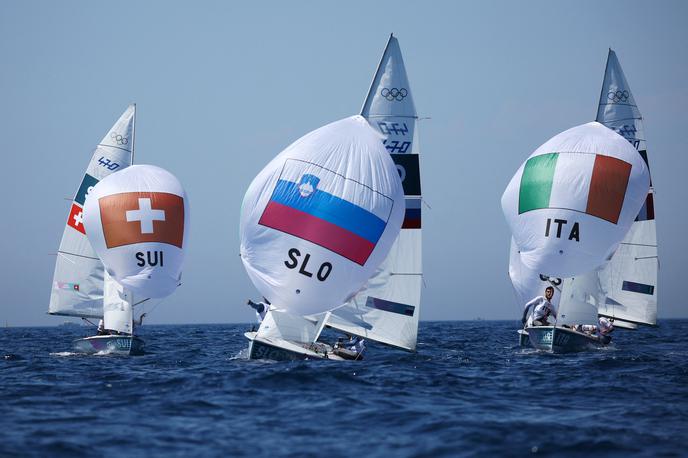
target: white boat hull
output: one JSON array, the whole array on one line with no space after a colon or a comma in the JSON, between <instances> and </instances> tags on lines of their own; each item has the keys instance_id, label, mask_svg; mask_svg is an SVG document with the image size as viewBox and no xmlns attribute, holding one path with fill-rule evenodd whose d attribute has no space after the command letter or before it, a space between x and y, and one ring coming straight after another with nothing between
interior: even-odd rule
<instances>
[{"instance_id":1,"label":"white boat hull","mask_svg":"<svg viewBox=\"0 0 688 458\"><path fill-rule=\"evenodd\" d=\"M272 339L256 337L256 332L247 332L245 335L249 341L249 359L265 359L277 361L307 360L314 359L344 360L345 359L334 354L329 346L322 344L312 344L307 347L303 344L279 339Z\"/></svg>"},{"instance_id":2,"label":"white boat hull","mask_svg":"<svg viewBox=\"0 0 688 458\"><path fill-rule=\"evenodd\" d=\"M138 337L129 335L98 335L89 337L78 339L73 342L73 347L76 352L88 354L102 353L126 355L142 355L144 351L144 341Z\"/></svg>"},{"instance_id":3,"label":"white boat hull","mask_svg":"<svg viewBox=\"0 0 688 458\"><path fill-rule=\"evenodd\" d=\"M567 328L552 326L536 326L532 327L527 327L525 331L527 332L531 346L537 349L557 353L565 353L582 351L594 348L601 347L606 345L596 336L580 332Z\"/></svg>"}]
</instances>

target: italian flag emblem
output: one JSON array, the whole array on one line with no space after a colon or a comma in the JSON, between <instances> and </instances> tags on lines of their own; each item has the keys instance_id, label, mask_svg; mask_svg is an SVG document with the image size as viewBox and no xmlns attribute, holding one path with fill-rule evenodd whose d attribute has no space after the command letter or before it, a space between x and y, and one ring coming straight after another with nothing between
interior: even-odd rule
<instances>
[{"instance_id":1,"label":"italian flag emblem","mask_svg":"<svg viewBox=\"0 0 688 458\"><path fill-rule=\"evenodd\" d=\"M585 153L550 153L532 157L526 161L521 179L519 194L519 214L538 209L555 208L577 211L603 219L617 225L623 205L632 166L623 160L599 154Z\"/></svg>"}]
</instances>

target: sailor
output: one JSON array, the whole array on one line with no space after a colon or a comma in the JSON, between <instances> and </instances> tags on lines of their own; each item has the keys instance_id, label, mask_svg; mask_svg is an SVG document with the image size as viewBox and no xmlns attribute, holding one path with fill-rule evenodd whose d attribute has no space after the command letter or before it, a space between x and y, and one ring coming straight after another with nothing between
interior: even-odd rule
<instances>
[{"instance_id":1,"label":"sailor","mask_svg":"<svg viewBox=\"0 0 688 458\"><path fill-rule=\"evenodd\" d=\"M357 354L358 356L362 355L366 348L364 339L360 337L347 334L347 337L338 339L338 341L335 345L335 348L342 348Z\"/></svg>"},{"instance_id":2,"label":"sailor","mask_svg":"<svg viewBox=\"0 0 688 458\"><path fill-rule=\"evenodd\" d=\"M138 323L135 321L133 322L134 326L142 326L143 320L146 315L146 313L142 313L139 318Z\"/></svg>"},{"instance_id":3,"label":"sailor","mask_svg":"<svg viewBox=\"0 0 688 458\"><path fill-rule=\"evenodd\" d=\"M104 323L103 319L100 319L98 324L97 331L97 335L106 335L107 333L105 329L104 328Z\"/></svg>"},{"instance_id":4,"label":"sailor","mask_svg":"<svg viewBox=\"0 0 688 458\"><path fill-rule=\"evenodd\" d=\"M531 318L532 322L532 326L549 326L548 318L551 314L556 320L556 312L551 302L554 294L554 289L552 286L548 286L545 290L545 296L538 296L534 298L525 305L522 320L522 322L525 326L530 306L534 307Z\"/></svg>"},{"instance_id":5,"label":"sailor","mask_svg":"<svg viewBox=\"0 0 688 458\"><path fill-rule=\"evenodd\" d=\"M252 301L251 299L248 299L247 304L251 307L256 311L257 318L259 323L264 319L270 307L270 303L264 296L262 301L257 303Z\"/></svg>"},{"instance_id":6,"label":"sailor","mask_svg":"<svg viewBox=\"0 0 688 458\"><path fill-rule=\"evenodd\" d=\"M598 322L598 326L594 327L596 332L596 334L601 343L605 344L609 344L612 338L610 334L613 332L614 328L613 323L613 319L608 319L605 317L599 317Z\"/></svg>"}]
</instances>

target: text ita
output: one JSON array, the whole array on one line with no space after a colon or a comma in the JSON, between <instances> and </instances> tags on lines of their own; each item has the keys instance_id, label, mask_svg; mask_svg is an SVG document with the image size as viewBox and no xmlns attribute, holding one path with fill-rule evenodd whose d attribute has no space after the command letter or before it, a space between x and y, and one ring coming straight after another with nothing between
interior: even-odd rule
<instances>
[{"instance_id":1,"label":"text ita","mask_svg":"<svg viewBox=\"0 0 688 458\"><path fill-rule=\"evenodd\" d=\"M546 224L545 233L545 237L555 236L557 238L561 238L562 234L562 228L568 224L568 220L558 219L551 220L553 219L548 218ZM575 222L571 228L568 236L568 240L574 240L579 242L579 223Z\"/></svg>"},{"instance_id":2,"label":"text ita","mask_svg":"<svg viewBox=\"0 0 688 458\"><path fill-rule=\"evenodd\" d=\"M150 266L163 266L163 251L148 251L144 252L138 252L134 255L137 261L137 266L142 267L147 265Z\"/></svg>"},{"instance_id":3,"label":"text ita","mask_svg":"<svg viewBox=\"0 0 688 458\"><path fill-rule=\"evenodd\" d=\"M289 261L284 261L285 266L290 269L294 269L299 266L299 263L301 254L299 250L295 248L291 248L288 252ZM316 274L316 278L320 281L326 281L332 270L332 264L328 262L324 262L320 266ZM302 261L298 272L303 275L311 278L314 274L306 269L311 256L310 254L306 253Z\"/></svg>"}]
</instances>

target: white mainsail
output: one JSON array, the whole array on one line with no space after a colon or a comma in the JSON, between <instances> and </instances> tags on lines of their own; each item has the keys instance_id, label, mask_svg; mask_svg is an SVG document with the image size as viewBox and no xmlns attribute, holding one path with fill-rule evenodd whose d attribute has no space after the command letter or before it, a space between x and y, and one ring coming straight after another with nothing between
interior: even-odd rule
<instances>
[{"instance_id":1,"label":"white mainsail","mask_svg":"<svg viewBox=\"0 0 688 458\"><path fill-rule=\"evenodd\" d=\"M382 134L385 147L392 157L399 171L404 189L406 208L404 222L398 237L376 274L368 282L363 290L347 303L331 312L326 326L396 347L412 351L416 346L420 307L422 280L421 193L419 166L419 156L414 145L414 138L417 116L398 40L391 34L384 51L362 109L361 113L376 130Z\"/></svg>"},{"instance_id":2,"label":"white mainsail","mask_svg":"<svg viewBox=\"0 0 688 458\"><path fill-rule=\"evenodd\" d=\"M103 318L104 278L104 270L103 265L94 251L86 235L83 223L83 208L87 195L98 182L107 176L131 165L133 152L133 140L135 116L135 105L130 105L96 147L81 183L72 202L68 219L58 251L48 314L93 318Z\"/></svg>"},{"instance_id":3,"label":"white mainsail","mask_svg":"<svg viewBox=\"0 0 688 458\"><path fill-rule=\"evenodd\" d=\"M630 230L610 261L599 273L599 279L603 289L606 293L606 299L599 305L599 314L611 317L631 323L652 325L656 324L657 305L657 282L659 263L658 258L656 228L654 209L654 188L650 181L650 189L645 202ZM642 118L615 52L610 48L598 108L596 120L619 133L637 149L649 169L649 165Z\"/></svg>"}]
</instances>

